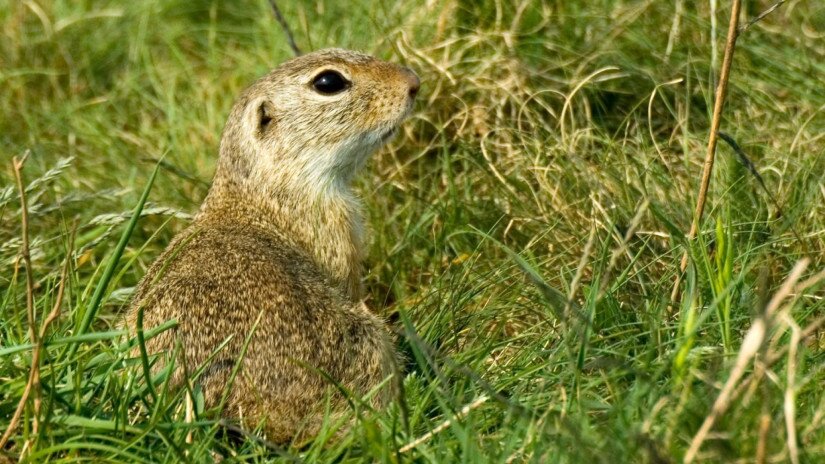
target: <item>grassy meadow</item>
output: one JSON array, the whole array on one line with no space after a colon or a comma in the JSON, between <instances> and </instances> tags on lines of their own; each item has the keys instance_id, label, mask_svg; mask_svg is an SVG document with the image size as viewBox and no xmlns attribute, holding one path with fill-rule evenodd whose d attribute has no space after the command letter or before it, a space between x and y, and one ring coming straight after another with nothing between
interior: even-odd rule
<instances>
[{"instance_id":1,"label":"grassy meadow","mask_svg":"<svg viewBox=\"0 0 825 464\"><path fill-rule=\"evenodd\" d=\"M336 438L333 423L310 445L279 448L218 424L216 411L203 410L195 388L187 420L187 392L164 389L163 377L146 382L144 359L133 358L119 325L134 286L177 231L186 227L208 190L223 124L236 94L292 54L266 0L0 0L0 433L6 432L24 395L27 399L0 452L0 462L458 462L535 463L700 462L825 462L825 250L825 4L812 0L790 0L743 32L737 42L721 129L740 149L720 140L705 212L695 241L689 239L732 2L628 0L337 1L279 2L301 48L309 50L335 46L362 50L413 67L423 80L416 111L390 146L376 155L358 184L370 228L366 282L371 307L392 322L405 360L403 401L384 411L355 410L356 425ZM25 229L12 161L27 154L21 173L29 213ZM743 26L775 2L747 0L740 15ZM690 255L677 300L671 305L671 292L684 251ZM38 358L39 387L25 393L35 352ZM29 238L30 268L21 255L24 232Z\"/></svg>"}]
</instances>

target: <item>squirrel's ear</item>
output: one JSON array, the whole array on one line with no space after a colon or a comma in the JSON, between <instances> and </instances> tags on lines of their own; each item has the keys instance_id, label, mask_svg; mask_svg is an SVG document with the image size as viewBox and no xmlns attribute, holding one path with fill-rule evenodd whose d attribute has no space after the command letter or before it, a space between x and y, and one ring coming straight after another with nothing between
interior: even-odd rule
<instances>
[{"instance_id":1,"label":"squirrel's ear","mask_svg":"<svg viewBox=\"0 0 825 464\"><path fill-rule=\"evenodd\" d=\"M261 100L256 102L254 106L255 110L254 114L256 119L255 123L258 131L261 135L265 133L267 129L271 126L275 117L275 107L270 100Z\"/></svg>"}]
</instances>

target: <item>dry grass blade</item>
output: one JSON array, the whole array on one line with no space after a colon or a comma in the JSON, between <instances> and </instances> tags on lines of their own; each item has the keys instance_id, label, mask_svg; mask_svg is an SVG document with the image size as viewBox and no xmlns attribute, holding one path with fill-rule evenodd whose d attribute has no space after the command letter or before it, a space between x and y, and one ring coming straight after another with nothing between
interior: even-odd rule
<instances>
[{"instance_id":1,"label":"dry grass blade","mask_svg":"<svg viewBox=\"0 0 825 464\"><path fill-rule=\"evenodd\" d=\"M767 450L767 439L770 428L771 420L771 416L768 414L764 414L760 417L758 443L755 460L756 464L764 464Z\"/></svg>"},{"instance_id":2,"label":"dry grass blade","mask_svg":"<svg viewBox=\"0 0 825 464\"><path fill-rule=\"evenodd\" d=\"M463 418L473 410L485 403L490 397L483 395L472 402L466 405L450 419L446 420L428 432L399 449L399 453L405 453L428 440L448 427L454 422Z\"/></svg>"},{"instance_id":3,"label":"dry grass blade","mask_svg":"<svg viewBox=\"0 0 825 464\"><path fill-rule=\"evenodd\" d=\"M738 20L741 7L741 0L733 0L730 21L723 58L722 69L716 91L711 126L699 192L691 226L688 235L688 241L692 242L697 234L705 206L713 168L721 118L724 107L733 56L738 35ZM671 309L673 309L680 294L681 279L687 267L689 255L687 249L682 257L671 295Z\"/></svg>"},{"instance_id":4,"label":"dry grass blade","mask_svg":"<svg viewBox=\"0 0 825 464\"><path fill-rule=\"evenodd\" d=\"M727 410L730 405L736 385L744 374L746 369L763 344L771 321L785 298L792 294L808 263L808 259L803 259L796 264L788 277L769 303L763 315L755 320L745 336L730 375L714 403L710 413L705 419L699 430L695 435L687 452L684 457L684 462L689 463L694 461L698 452L718 418Z\"/></svg>"},{"instance_id":5,"label":"dry grass blade","mask_svg":"<svg viewBox=\"0 0 825 464\"><path fill-rule=\"evenodd\" d=\"M675 44L678 40L679 32L681 24L681 18L684 13L684 0L675 0L675 10L665 53L665 59L668 60L672 53Z\"/></svg>"},{"instance_id":6,"label":"dry grass blade","mask_svg":"<svg viewBox=\"0 0 825 464\"><path fill-rule=\"evenodd\" d=\"M778 349L767 352L764 359L760 360L759 367L737 386L730 398L737 398L745 392L753 389L765 374L766 370L778 362L790 352L790 346L786 345ZM819 333L821 327L825 326L825 316L820 316L800 331L800 342L806 342ZM799 294L810 287L825 280L825 269L801 282L794 289L794 294Z\"/></svg>"}]
</instances>

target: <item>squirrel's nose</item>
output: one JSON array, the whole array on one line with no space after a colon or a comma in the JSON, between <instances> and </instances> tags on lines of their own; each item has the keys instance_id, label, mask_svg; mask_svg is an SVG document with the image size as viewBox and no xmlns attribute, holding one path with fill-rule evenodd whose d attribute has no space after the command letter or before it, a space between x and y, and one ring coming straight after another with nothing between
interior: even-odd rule
<instances>
[{"instance_id":1,"label":"squirrel's nose","mask_svg":"<svg viewBox=\"0 0 825 464\"><path fill-rule=\"evenodd\" d=\"M403 67L402 72L407 83L408 87L408 92L410 97L414 98L418 92L420 88L420 81L417 75L409 68Z\"/></svg>"}]
</instances>

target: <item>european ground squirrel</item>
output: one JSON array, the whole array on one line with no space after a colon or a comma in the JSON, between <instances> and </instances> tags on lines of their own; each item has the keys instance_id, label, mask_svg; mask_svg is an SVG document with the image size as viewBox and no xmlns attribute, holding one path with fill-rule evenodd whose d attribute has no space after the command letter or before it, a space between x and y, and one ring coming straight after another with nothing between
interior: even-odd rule
<instances>
[{"instance_id":1,"label":"european ground squirrel","mask_svg":"<svg viewBox=\"0 0 825 464\"><path fill-rule=\"evenodd\" d=\"M370 155L393 135L411 111L420 79L409 69L348 50L328 49L294 58L282 64L244 91L233 107L223 132L215 177L207 197L192 224L173 239L139 284L126 318L131 331L135 331L138 309L143 308L145 330L171 319L179 321L177 327L146 342L149 353L174 352L177 341L180 354L172 383L179 386L184 374L206 366L197 381L202 386L207 407L219 404L237 362L240 369L229 391L223 415L251 428L261 424L268 440L281 443L311 437L321 424L325 407L340 412L347 404L330 380L361 397L394 375L396 353L385 324L362 303L361 272L363 223L360 203L351 190L351 182ZM383 388L369 400L377 407L386 403L391 389ZM250 338L245 355L241 356L246 338Z\"/></svg>"}]
</instances>

